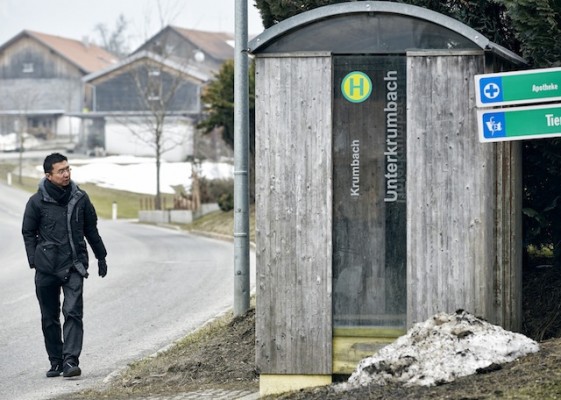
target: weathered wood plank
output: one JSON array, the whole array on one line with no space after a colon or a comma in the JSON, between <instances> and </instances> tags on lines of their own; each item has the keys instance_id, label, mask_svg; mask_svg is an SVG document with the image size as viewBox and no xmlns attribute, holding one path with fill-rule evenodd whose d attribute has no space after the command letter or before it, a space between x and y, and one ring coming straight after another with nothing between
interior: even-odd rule
<instances>
[{"instance_id":1,"label":"weathered wood plank","mask_svg":"<svg viewBox=\"0 0 561 400\"><path fill-rule=\"evenodd\" d=\"M495 273L496 291L497 323L509 330L520 331L522 322L522 251L523 247L522 238L522 175L521 154L522 148L520 142L502 142L496 144L497 154L497 207L499 214L497 221L497 266Z\"/></svg>"},{"instance_id":2,"label":"weathered wood plank","mask_svg":"<svg viewBox=\"0 0 561 400\"><path fill-rule=\"evenodd\" d=\"M256 58L256 238L257 275L256 362L262 374L332 374L332 313L331 308L332 222L331 99L332 84L331 57L320 57Z\"/></svg>"},{"instance_id":3,"label":"weathered wood plank","mask_svg":"<svg viewBox=\"0 0 561 400\"><path fill-rule=\"evenodd\" d=\"M423 320L437 312L451 312L461 308L495 321L494 274L496 263L495 227L496 207L496 189L495 148L478 143L473 80L474 74L484 71L484 55L448 55L444 56L408 57L408 110L407 189L408 209L407 213L408 271L408 325Z\"/></svg>"}]
</instances>

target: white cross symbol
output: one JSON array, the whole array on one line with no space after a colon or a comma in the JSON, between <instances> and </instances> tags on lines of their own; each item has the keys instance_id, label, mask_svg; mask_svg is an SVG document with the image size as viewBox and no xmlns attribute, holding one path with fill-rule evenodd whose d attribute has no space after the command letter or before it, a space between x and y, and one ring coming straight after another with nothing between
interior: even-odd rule
<instances>
[{"instance_id":1,"label":"white cross symbol","mask_svg":"<svg viewBox=\"0 0 561 400\"><path fill-rule=\"evenodd\" d=\"M493 99L497 97L500 93L500 89L498 85L492 82L490 83L489 83L483 88L483 92L485 96L489 99Z\"/></svg>"}]
</instances>

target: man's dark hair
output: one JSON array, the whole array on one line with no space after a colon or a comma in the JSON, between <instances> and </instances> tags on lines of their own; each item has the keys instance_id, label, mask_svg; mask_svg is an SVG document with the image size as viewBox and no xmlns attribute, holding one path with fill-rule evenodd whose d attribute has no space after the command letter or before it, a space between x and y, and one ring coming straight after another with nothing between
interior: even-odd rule
<instances>
[{"instance_id":1,"label":"man's dark hair","mask_svg":"<svg viewBox=\"0 0 561 400\"><path fill-rule=\"evenodd\" d=\"M43 168L45 173L51 173L53 169L53 164L58 163L64 161L68 161L67 157L62 154L58 153L52 153L46 157L43 164Z\"/></svg>"}]
</instances>

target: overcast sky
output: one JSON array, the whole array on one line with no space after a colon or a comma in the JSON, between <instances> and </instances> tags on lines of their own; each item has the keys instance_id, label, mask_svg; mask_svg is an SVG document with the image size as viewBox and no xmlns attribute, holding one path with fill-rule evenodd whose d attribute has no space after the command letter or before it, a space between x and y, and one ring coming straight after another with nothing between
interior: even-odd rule
<instances>
[{"instance_id":1,"label":"overcast sky","mask_svg":"<svg viewBox=\"0 0 561 400\"><path fill-rule=\"evenodd\" d=\"M235 0L0 0L0 45L25 29L80 40L87 36L93 42L99 38L94 27L100 23L105 24L112 32L119 15L123 14L128 22L128 35L132 50L161 29L160 18L167 24L191 29L234 32L234 24ZM260 17L257 9L253 6L254 0L248 0L248 30L250 34L257 34L263 31ZM158 4L161 5L162 12L158 12Z\"/></svg>"}]
</instances>

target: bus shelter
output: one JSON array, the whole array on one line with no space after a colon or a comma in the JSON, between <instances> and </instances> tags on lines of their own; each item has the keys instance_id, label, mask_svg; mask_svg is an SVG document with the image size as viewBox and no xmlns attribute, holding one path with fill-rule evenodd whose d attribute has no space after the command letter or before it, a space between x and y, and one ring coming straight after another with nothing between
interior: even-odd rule
<instances>
[{"instance_id":1,"label":"bus shelter","mask_svg":"<svg viewBox=\"0 0 561 400\"><path fill-rule=\"evenodd\" d=\"M464 309L511 330L518 330L521 322L521 150L518 142L478 143L474 75L525 67L525 60L456 20L417 6L389 2L361 1L326 6L294 16L264 31L248 44L256 62L256 255L257 263L256 362L261 374L261 393L266 394L329 383L335 374L350 374L360 360L404 333L412 325L438 313Z\"/></svg>"}]
</instances>

